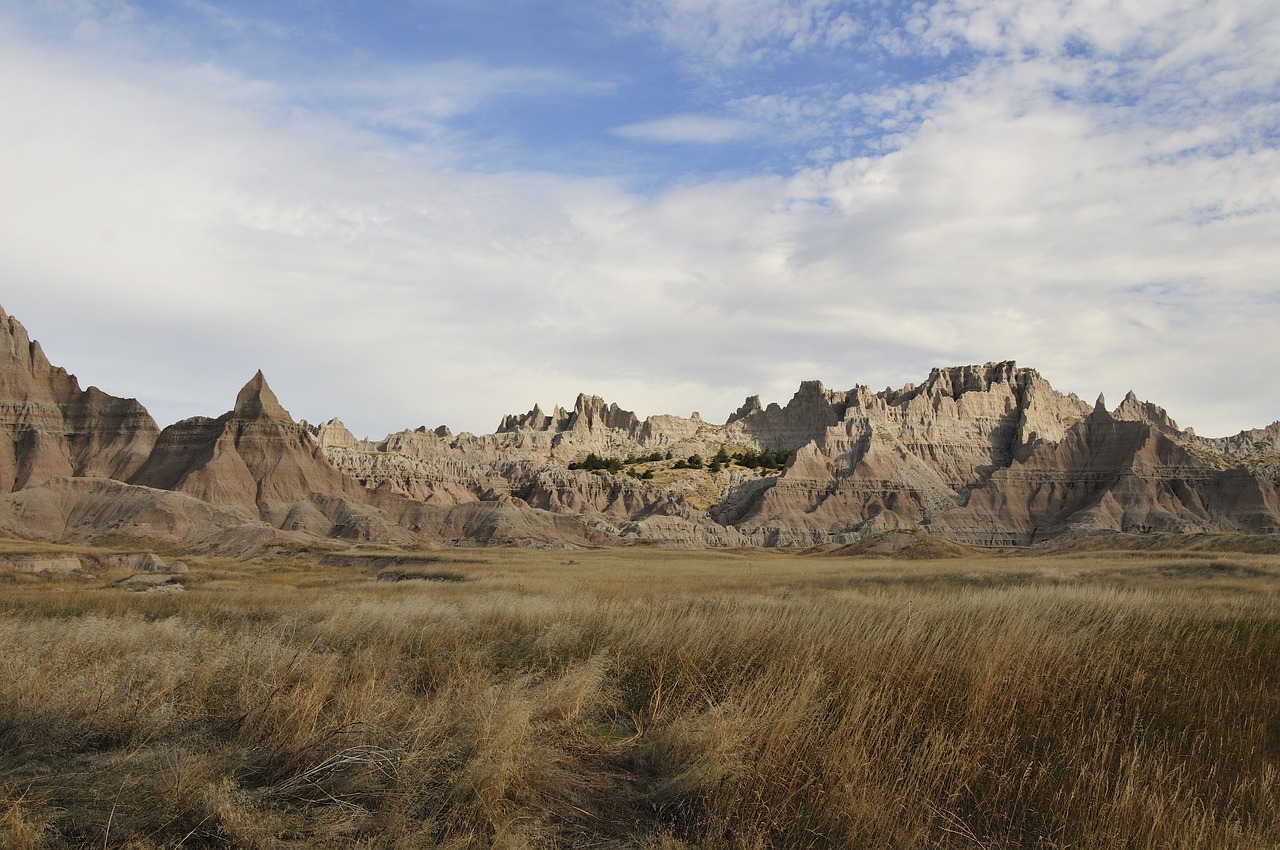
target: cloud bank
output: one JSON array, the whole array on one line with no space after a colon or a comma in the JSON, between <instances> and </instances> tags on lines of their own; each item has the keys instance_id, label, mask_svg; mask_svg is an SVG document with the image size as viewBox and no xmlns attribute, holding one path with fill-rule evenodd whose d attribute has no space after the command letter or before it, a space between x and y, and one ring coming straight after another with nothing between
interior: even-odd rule
<instances>
[{"instance_id":1,"label":"cloud bank","mask_svg":"<svg viewBox=\"0 0 1280 850\"><path fill-rule=\"evenodd\" d=\"M0 303L40 337L51 359L110 392L138 396L162 421L223 411L254 370L262 367L293 415L314 421L336 416L372 436L424 424L488 432L503 414L592 392L644 414L669 412L723 419L749 392L784 402L804 378L844 389L919 381L931 366L1013 358L1038 368L1060 389L1116 399L1131 387L1203 434L1260 426L1280 417L1274 362L1280 351L1280 131L1280 16L1266 3L938 2L891 14L874 5L817 0L657 1L631 4L624 20L582 16L582 28L665 77L637 79L562 51L508 65L469 46L380 63L319 15L258 23L219 3L218 42L191 20L124 3L28 3L0 18ZM279 74L280 28L346 59L312 75Z\"/></svg>"}]
</instances>

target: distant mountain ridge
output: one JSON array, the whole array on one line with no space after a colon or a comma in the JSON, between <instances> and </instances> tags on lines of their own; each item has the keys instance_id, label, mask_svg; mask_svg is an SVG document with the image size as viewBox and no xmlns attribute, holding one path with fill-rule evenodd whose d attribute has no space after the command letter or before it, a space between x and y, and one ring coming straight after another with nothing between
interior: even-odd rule
<instances>
[{"instance_id":1,"label":"distant mountain ridge","mask_svg":"<svg viewBox=\"0 0 1280 850\"><path fill-rule=\"evenodd\" d=\"M665 414L643 419L596 396L581 394L572 407L507 415L492 435L453 434L446 428L401 431L378 441L358 440L336 419L317 426L293 420L259 372L243 387L230 411L216 418L195 417L160 430L139 402L80 388L74 377L50 364L19 322L0 310L0 529L23 536L69 542L148 537L233 553L333 539L432 545L595 546L643 542L682 546L840 546L888 531L917 530L972 545L1032 545L1070 534L1216 532L1280 533L1280 423L1213 440L1180 429L1162 408L1129 394L1114 410L1057 392L1037 371L1006 362L934 369L921 384L875 392L861 385L841 392L807 380L785 406L750 397L723 425Z\"/></svg>"}]
</instances>

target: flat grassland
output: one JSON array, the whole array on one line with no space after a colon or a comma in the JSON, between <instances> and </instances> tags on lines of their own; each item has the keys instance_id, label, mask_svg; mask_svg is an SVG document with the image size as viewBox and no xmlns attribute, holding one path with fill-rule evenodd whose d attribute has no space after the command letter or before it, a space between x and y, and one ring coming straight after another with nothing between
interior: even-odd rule
<instances>
[{"instance_id":1,"label":"flat grassland","mask_svg":"<svg viewBox=\"0 0 1280 850\"><path fill-rule=\"evenodd\" d=\"M1227 551L1099 552L910 561L752 552L692 552L647 548L565 553L489 550L431 552L403 558L374 550L250 563L191 557L183 593L137 592L115 585L124 574L77 578L0 573L0 847L697 848L1249 848L1280 848L1280 556ZM394 582L373 580L378 566L407 578Z\"/></svg>"}]
</instances>

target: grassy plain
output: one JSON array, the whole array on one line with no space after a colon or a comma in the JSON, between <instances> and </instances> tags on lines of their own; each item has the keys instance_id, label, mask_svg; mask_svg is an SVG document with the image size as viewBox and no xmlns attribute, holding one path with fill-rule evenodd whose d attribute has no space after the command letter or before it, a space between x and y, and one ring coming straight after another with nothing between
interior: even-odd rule
<instances>
[{"instance_id":1,"label":"grassy plain","mask_svg":"<svg viewBox=\"0 0 1280 850\"><path fill-rule=\"evenodd\" d=\"M324 565L319 557L250 563L191 557L183 593L135 592L114 585L124 574L85 578L0 574L0 848L51 847L690 848L1250 848L1280 848L1280 556L1226 551L1108 552L909 561L751 552L696 552L635 548L571 553L483 550L430 553L402 570L429 579L375 582L374 571L391 553L358 550L346 564Z\"/></svg>"}]
</instances>

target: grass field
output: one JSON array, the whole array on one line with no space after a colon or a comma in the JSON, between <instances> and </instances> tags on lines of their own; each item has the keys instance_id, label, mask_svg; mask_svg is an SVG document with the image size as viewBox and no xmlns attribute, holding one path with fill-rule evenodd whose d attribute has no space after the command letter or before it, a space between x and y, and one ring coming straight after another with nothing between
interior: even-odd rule
<instances>
[{"instance_id":1,"label":"grass field","mask_svg":"<svg viewBox=\"0 0 1280 850\"><path fill-rule=\"evenodd\" d=\"M635 548L573 553L485 550L434 553L396 569L425 579L374 581L391 554L364 550L335 565L301 559L244 563L191 557L183 593L144 593L113 586L123 575L47 577L0 573L0 847L748 848L1280 848L1280 556L1231 552L1114 552L915 561Z\"/></svg>"}]
</instances>

